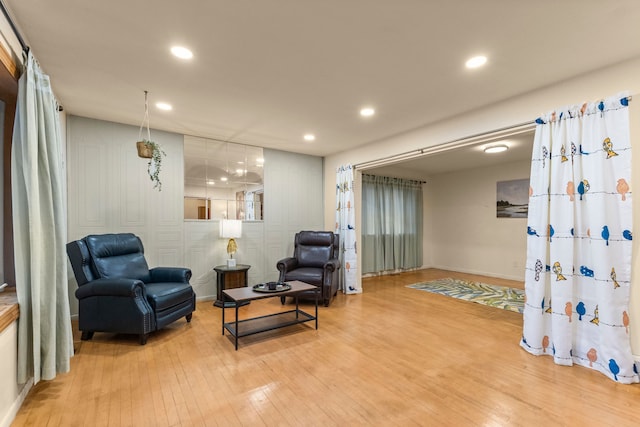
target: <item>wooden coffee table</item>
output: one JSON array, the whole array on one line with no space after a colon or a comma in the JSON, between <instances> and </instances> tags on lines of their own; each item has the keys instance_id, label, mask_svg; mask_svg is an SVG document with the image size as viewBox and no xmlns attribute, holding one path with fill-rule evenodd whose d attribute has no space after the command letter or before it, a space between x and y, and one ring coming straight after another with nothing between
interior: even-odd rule
<instances>
[{"instance_id":1,"label":"wooden coffee table","mask_svg":"<svg viewBox=\"0 0 640 427\"><path fill-rule=\"evenodd\" d=\"M222 309L222 335L226 334L225 329L235 338L235 349L238 350L238 338L284 327L311 321L315 321L315 329L318 329L318 300L319 288L299 281L285 282L291 286L290 290L268 293L255 291L252 287L246 287L222 290L222 296L223 302L231 302L235 307L235 320L231 322L225 322L225 308ZM238 309L244 303L254 300L288 296L295 297L295 309L262 316L239 320ZM298 309L298 293L315 289L315 316Z\"/></svg>"}]
</instances>

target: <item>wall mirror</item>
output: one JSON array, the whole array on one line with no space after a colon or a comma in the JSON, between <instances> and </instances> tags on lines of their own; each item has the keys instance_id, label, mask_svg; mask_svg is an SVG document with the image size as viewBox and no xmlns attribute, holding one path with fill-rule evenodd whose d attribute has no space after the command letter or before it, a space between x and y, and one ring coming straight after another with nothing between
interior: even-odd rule
<instances>
[{"instance_id":1,"label":"wall mirror","mask_svg":"<svg viewBox=\"0 0 640 427\"><path fill-rule=\"evenodd\" d=\"M185 136L184 145L184 187L184 218L191 220L239 219L248 221L263 220L264 191L263 178L263 148L203 138Z\"/></svg>"}]
</instances>

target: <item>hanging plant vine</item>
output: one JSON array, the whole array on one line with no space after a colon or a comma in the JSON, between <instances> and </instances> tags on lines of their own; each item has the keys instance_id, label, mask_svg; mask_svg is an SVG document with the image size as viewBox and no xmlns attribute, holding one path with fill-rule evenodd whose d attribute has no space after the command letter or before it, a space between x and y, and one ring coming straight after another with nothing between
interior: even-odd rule
<instances>
[{"instance_id":1,"label":"hanging plant vine","mask_svg":"<svg viewBox=\"0 0 640 427\"><path fill-rule=\"evenodd\" d=\"M152 182L154 183L153 188L161 191L162 187L162 183L159 176L162 164L162 158L167 155L159 144L151 140L149 122L148 96L148 92L145 90L145 112L139 133L139 139L137 143L138 156L149 159L147 167L147 171ZM142 133L146 124L147 138L143 138Z\"/></svg>"}]
</instances>

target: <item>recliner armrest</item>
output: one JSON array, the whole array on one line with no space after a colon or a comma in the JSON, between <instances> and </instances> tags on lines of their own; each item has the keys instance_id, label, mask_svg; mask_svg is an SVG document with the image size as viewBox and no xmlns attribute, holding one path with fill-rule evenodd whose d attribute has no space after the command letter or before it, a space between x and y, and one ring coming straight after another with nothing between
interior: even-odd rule
<instances>
[{"instance_id":1,"label":"recliner armrest","mask_svg":"<svg viewBox=\"0 0 640 427\"><path fill-rule=\"evenodd\" d=\"M150 269L151 283L164 282L170 282L189 283L192 273L189 268L173 267L158 267Z\"/></svg>"},{"instance_id":2,"label":"recliner armrest","mask_svg":"<svg viewBox=\"0 0 640 427\"><path fill-rule=\"evenodd\" d=\"M292 257L288 257L281 260L277 262L277 269L282 272L286 272L290 271L298 266L298 261L296 258Z\"/></svg>"},{"instance_id":3,"label":"recliner armrest","mask_svg":"<svg viewBox=\"0 0 640 427\"><path fill-rule=\"evenodd\" d=\"M81 286L76 290L75 295L79 300L90 297L97 296L122 296L135 297L136 294L144 296L145 294L145 289L144 284L141 280L133 279L120 278L116 279L98 279L87 283Z\"/></svg>"},{"instance_id":4,"label":"recliner armrest","mask_svg":"<svg viewBox=\"0 0 640 427\"><path fill-rule=\"evenodd\" d=\"M331 259L324 264L324 268L326 271L333 272L339 269L340 267L340 261L337 259Z\"/></svg>"}]
</instances>

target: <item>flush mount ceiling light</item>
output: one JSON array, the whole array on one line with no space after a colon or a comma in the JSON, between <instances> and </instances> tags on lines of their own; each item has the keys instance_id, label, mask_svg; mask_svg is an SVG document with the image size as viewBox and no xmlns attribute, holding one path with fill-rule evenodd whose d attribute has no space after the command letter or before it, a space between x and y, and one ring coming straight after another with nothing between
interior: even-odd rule
<instances>
[{"instance_id":1,"label":"flush mount ceiling light","mask_svg":"<svg viewBox=\"0 0 640 427\"><path fill-rule=\"evenodd\" d=\"M314 141L315 139L315 135L311 134L305 134L303 137L305 141Z\"/></svg>"},{"instance_id":2,"label":"flush mount ceiling light","mask_svg":"<svg viewBox=\"0 0 640 427\"><path fill-rule=\"evenodd\" d=\"M471 69L478 68L486 64L487 60L487 56L478 55L480 56L477 56L473 57L466 61L465 65L466 67Z\"/></svg>"},{"instance_id":3,"label":"flush mount ceiling light","mask_svg":"<svg viewBox=\"0 0 640 427\"><path fill-rule=\"evenodd\" d=\"M369 107L365 107L360 110L360 115L363 117L369 117L374 115L375 114L375 110L373 108Z\"/></svg>"},{"instance_id":4,"label":"flush mount ceiling light","mask_svg":"<svg viewBox=\"0 0 640 427\"><path fill-rule=\"evenodd\" d=\"M504 144L499 144L490 146L484 148L484 152L490 154L503 152L508 150L508 146Z\"/></svg>"},{"instance_id":5,"label":"flush mount ceiling light","mask_svg":"<svg viewBox=\"0 0 640 427\"><path fill-rule=\"evenodd\" d=\"M193 53L188 49L184 47L180 46L175 46L171 47L171 53L178 58L187 60L188 59L192 59L193 55Z\"/></svg>"},{"instance_id":6,"label":"flush mount ceiling light","mask_svg":"<svg viewBox=\"0 0 640 427\"><path fill-rule=\"evenodd\" d=\"M157 108L161 110L167 111L171 111L172 109L172 105L162 102L157 102L156 105Z\"/></svg>"}]
</instances>

